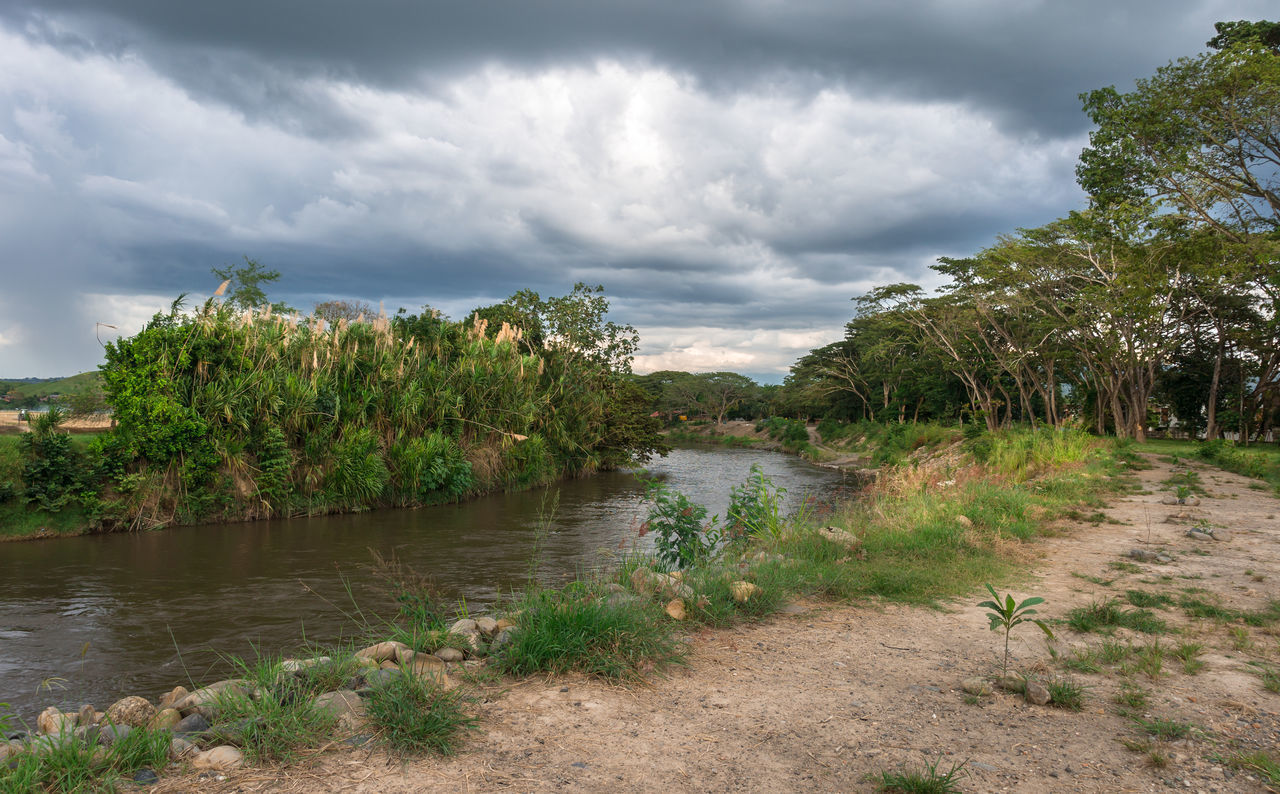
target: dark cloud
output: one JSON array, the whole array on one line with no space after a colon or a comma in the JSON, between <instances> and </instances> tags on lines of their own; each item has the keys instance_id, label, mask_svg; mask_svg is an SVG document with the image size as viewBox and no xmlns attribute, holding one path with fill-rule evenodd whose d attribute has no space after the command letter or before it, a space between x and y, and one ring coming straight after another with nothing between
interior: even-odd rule
<instances>
[{"instance_id":1,"label":"dark cloud","mask_svg":"<svg viewBox=\"0 0 1280 794\"><path fill-rule=\"evenodd\" d=\"M837 80L889 95L975 103L1013 123L1054 135L1083 129L1076 93L1149 72L1158 64L1202 47L1214 19L1266 14L1269 2L1199 3L1158 0L1077 0L1071 3L1019 2L830 3L824 0L785 2L655 0L631 3L567 0L545 3L483 3L325 0L185 2L166 0L18 0L4 5L9 23L66 48L142 53L190 86L256 112L278 117L283 109L331 133L359 120L335 118L298 91L298 79L309 76L421 89L492 62L533 69L603 58L649 60L691 73L710 89L733 91L775 82L817 90Z\"/></svg>"}]
</instances>

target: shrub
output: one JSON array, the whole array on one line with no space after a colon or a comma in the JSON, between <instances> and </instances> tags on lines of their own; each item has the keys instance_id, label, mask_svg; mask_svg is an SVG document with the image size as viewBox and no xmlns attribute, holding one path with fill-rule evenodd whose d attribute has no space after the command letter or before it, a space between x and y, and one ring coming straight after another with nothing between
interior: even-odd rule
<instances>
[{"instance_id":1,"label":"shrub","mask_svg":"<svg viewBox=\"0 0 1280 794\"><path fill-rule=\"evenodd\" d=\"M730 502L725 519L725 533L730 537L774 538L781 534L784 527L782 503L787 490L774 486L771 480L763 474L758 464L751 466L750 473L746 481L732 488L730 494Z\"/></svg>"},{"instance_id":2,"label":"shrub","mask_svg":"<svg viewBox=\"0 0 1280 794\"><path fill-rule=\"evenodd\" d=\"M653 502L641 528L641 534L654 533L658 559L665 565L673 568L688 568L698 561L712 557L719 539L719 533L715 518L704 527L707 511L706 507L692 502L682 493L651 480L646 485L646 498Z\"/></svg>"}]
</instances>

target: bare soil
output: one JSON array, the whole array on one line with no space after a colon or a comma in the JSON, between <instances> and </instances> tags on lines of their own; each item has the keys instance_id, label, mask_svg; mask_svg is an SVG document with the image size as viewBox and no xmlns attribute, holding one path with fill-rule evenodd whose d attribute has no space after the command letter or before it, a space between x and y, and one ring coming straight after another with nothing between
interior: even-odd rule
<instances>
[{"instance_id":1,"label":"bare soil","mask_svg":"<svg viewBox=\"0 0 1280 794\"><path fill-rule=\"evenodd\" d=\"M962 679L998 673L1000 647L973 595L937 610L888 604L801 603L763 623L692 635L689 665L643 687L620 687L585 678L522 681L477 689L480 726L453 758L394 759L380 751L334 744L306 764L285 769L246 769L229 774L167 775L155 790L415 792L420 791L873 791L882 771L964 763L959 785L964 791L1141 792L1171 788L1202 792L1265 791L1257 776L1219 762L1233 752L1280 748L1280 695L1265 690L1252 662L1280 666L1276 628L1252 628L1191 619L1175 606L1157 613L1183 632L1160 639L1167 650L1186 640L1205 644L1204 669L1190 676L1168 651L1159 679L1135 672L1128 679L1150 693L1146 716L1195 724L1196 737L1156 746L1168 764L1156 767L1149 752L1127 750L1121 740L1144 738L1112 700L1124 679L1113 667L1100 674L1069 673L1088 687L1083 711L1031 705L1013 693L998 692L974 702L959 690ZM1202 588L1232 608L1258 610L1280 594L1280 501L1247 478L1199 466L1207 495L1196 509L1159 504L1171 467L1153 459L1155 467L1137 474L1144 490L1116 500L1092 521L1061 525L1056 535L1036 545L1041 555L1028 579L1011 585L1016 597L1045 596L1044 614L1062 618L1070 609L1135 588L1180 597L1188 587ZM1027 625L1015 630L1011 667L1043 677L1069 674L1052 660L1040 633ZM1202 519L1233 532L1226 543L1187 538L1187 524ZM1101 642L1101 636L1076 634L1060 625L1058 651ZM1131 548L1164 549L1172 563L1138 562L1125 556ZM1116 638L1146 645L1152 638L1119 631ZM1115 568L1116 563L1135 563L1141 572Z\"/></svg>"}]
</instances>

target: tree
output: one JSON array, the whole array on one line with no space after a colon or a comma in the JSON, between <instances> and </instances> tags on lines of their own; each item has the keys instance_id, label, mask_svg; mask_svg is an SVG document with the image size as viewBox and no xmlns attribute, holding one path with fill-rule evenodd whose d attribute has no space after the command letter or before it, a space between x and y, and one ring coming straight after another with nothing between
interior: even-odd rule
<instances>
[{"instance_id":1,"label":"tree","mask_svg":"<svg viewBox=\"0 0 1280 794\"><path fill-rule=\"evenodd\" d=\"M1120 93L1112 86L1081 94L1085 110L1098 128L1090 134L1090 144L1082 154L1076 175L1095 206L1132 203L1149 196L1186 221L1207 225L1237 242L1258 234L1270 234L1280 229L1280 96L1280 57L1274 44L1278 26L1271 22L1237 23L1218 23L1219 36L1209 42L1221 50L1178 60L1158 69L1154 77L1138 80L1134 92Z\"/></svg>"},{"instance_id":2,"label":"tree","mask_svg":"<svg viewBox=\"0 0 1280 794\"><path fill-rule=\"evenodd\" d=\"M288 312L293 310L282 302L270 303L261 285L276 281L281 275L279 271L264 269L260 263L245 256L245 266L228 265L222 268L210 268L213 274L224 281L225 296L224 301L226 305L242 310L257 310L270 307L275 312Z\"/></svg>"},{"instance_id":3,"label":"tree","mask_svg":"<svg viewBox=\"0 0 1280 794\"><path fill-rule=\"evenodd\" d=\"M709 412L715 415L717 424L723 424L726 414L734 407L750 397L758 390L758 386L752 379L736 373L720 371L693 375L700 388L701 397Z\"/></svg>"},{"instance_id":4,"label":"tree","mask_svg":"<svg viewBox=\"0 0 1280 794\"><path fill-rule=\"evenodd\" d=\"M370 319L376 314L373 308L368 302L353 300L331 300L315 304L313 314L323 320L331 326L335 326L341 321L352 323L362 319Z\"/></svg>"}]
</instances>

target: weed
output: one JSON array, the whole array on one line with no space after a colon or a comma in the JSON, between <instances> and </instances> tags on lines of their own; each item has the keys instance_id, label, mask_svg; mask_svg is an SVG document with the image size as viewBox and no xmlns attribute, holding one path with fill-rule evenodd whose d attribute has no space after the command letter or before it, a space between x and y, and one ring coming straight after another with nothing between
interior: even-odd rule
<instances>
[{"instance_id":1,"label":"weed","mask_svg":"<svg viewBox=\"0 0 1280 794\"><path fill-rule=\"evenodd\" d=\"M230 660L240 673L240 677L247 680L251 693L237 688L229 688L219 693L215 701L217 717L210 729L211 735L221 742L240 746L251 760L262 762L289 763L296 760L299 749L315 745L330 734L336 717L313 706L312 686L322 680L281 674L281 660L263 657L251 666L239 659Z\"/></svg>"},{"instance_id":2,"label":"weed","mask_svg":"<svg viewBox=\"0 0 1280 794\"><path fill-rule=\"evenodd\" d=\"M1072 572L1072 576L1092 583L1100 586L1107 587L1111 585L1115 582L1115 579L1103 579L1100 577L1082 574L1077 572Z\"/></svg>"},{"instance_id":3,"label":"weed","mask_svg":"<svg viewBox=\"0 0 1280 794\"><path fill-rule=\"evenodd\" d=\"M1169 759L1163 748L1157 745L1153 745L1147 752L1147 758L1148 762L1152 767L1161 768L1167 766Z\"/></svg>"},{"instance_id":4,"label":"weed","mask_svg":"<svg viewBox=\"0 0 1280 794\"><path fill-rule=\"evenodd\" d=\"M1226 759L1226 763L1237 768L1250 770L1259 774L1263 780L1274 786L1280 786L1280 761L1263 751L1257 751L1250 753L1238 753Z\"/></svg>"},{"instance_id":5,"label":"weed","mask_svg":"<svg viewBox=\"0 0 1280 794\"><path fill-rule=\"evenodd\" d=\"M1268 666L1263 666L1260 670L1260 676L1264 689L1273 693L1280 694L1280 669Z\"/></svg>"},{"instance_id":6,"label":"weed","mask_svg":"<svg viewBox=\"0 0 1280 794\"><path fill-rule=\"evenodd\" d=\"M1253 642L1247 628L1241 627L1234 627L1229 632L1232 640L1232 644L1236 651L1245 652L1251 650L1253 646Z\"/></svg>"},{"instance_id":7,"label":"weed","mask_svg":"<svg viewBox=\"0 0 1280 794\"><path fill-rule=\"evenodd\" d=\"M1052 678L1044 684L1050 693L1050 703L1055 706L1073 711L1081 711L1084 703L1085 686L1069 678Z\"/></svg>"},{"instance_id":8,"label":"weed","mask_svg":"<svg viewBox=\"0 0 1280 794\"><path fill-rule=\"evenodd\" d=\"M1167 741L1189 738L1195 734L1196 728L1193 724L1162 718L1145 719L1140 717L1132 718L1135 727L1158 740Z\"/></svg>"},{"instance_id":9,"label":"weed","mask_svg":"<svg viewBox=\"0 0 1280 794\"><path fill-rule=\"evenodd\" d=\"M1189 675L1197 674L1206 664L1198 658L1203 652L1204 648L1203 643L1191 642L1183 642L1172 651L1173 655L1182 661L1184 672Z\"/></svg>"},{"instance_id":10,"label":"weed","mask_svg":"<svg viewBox=\"0 0 1280 794\"><path fill-rule=\"evenodd\" d=\"M1146 591L1135 589L1130 589L1125 592L1126 599L1131 605L1141 608L1164 608L1173 603L1173 599L1168 595L1161 593L1151 593Z\"/></svg>"},{"instance_id":11,"label":"weed","mask_svg":"<svg viewBox=\"0 0 1280 794\"><path fill-rule=\"evenodd\" d=\"M1031 622L1038 626L1051 640L1055 635L1042 619L1030 617L1038 612L1031 607L1045 602L1042 597L1031 597L1017 604L1011 594L1006 594L1003 600L993 587L988 583L985 587L995 600L981 602L977 606L991 610L988 614L991 631L1004 630L1004 650L1001 677L1007 675L1009 637L1013 628L1025 622Z\"/></svg>"},{"instance_id":12,"label":"weed","mask_svg":"<svg viewBox=\"0 0 1280 794\"><path fill-rule=\"evenodd\" d=\"M769 478L764 475L758 464L753 464L747 480L730 490L730 504L726 513L726 535L732 538L746 537L757 538L777 538L784 530L784 519L781 506L787 490L775 486Z\"/></svg>"},{"instance_id":13,"label":"weed","mask_svg":"<svg viewBox=\"0 0 1280 794\"><path fill-rule=\"evenodd\" d=\"M713 555L719 540L719 530L714 519L704 527L707 511L706 507L692 502L682 493L653 480L646 484L646 498L652 503L647 516L641 527L641 534L655 532L655 545L658 559L669 568L687 568Z\"/></svg>"},{"instance_id":14,"label":"weed","mask_svg":"<svg viewBox=\"0 0 1280 794\"><path fill-rule=\"evenodd\" d=\"M961 791L958 784L958 779L964 772L964 762L956 763L944 772L939 769L942 759L940 758L922 769L891 772L882 772L877 787L877 791L898 794L951 794Z\"/></svg>"},{"instance_id":15,"label":"weed","mask_svg":"<svg viewBox=\"0 0 1280 794\"><path fill-rule=\"evenodd\" d=\"M1096 601L1088 605L1072 609L1067 615L1067 624L1072 630L1083 633L1098 631L1110 631L1117 627L1122 627L1149 634L1157 634L1167 632L1167 624L1149 611L1144 609L1124 610L1115 599L1100 601Z\"/></svg>"},{"instance_id":16,"label":"weed","mask_svg":"<svg viewBox=\"0 0 1280 794\"><path fill-rule=\"evenodd\" d=\"M476 720L463 709L461 689L446 691L430 679L405 673L393 677L385 684L371 691L367 706L370 719L382 729L384 738L393 750L402 754L417 754L429 751L442 755L452 755L459 733L475 728Z\"/></svg>"},{"instance_id":17,"label":"weed","mask_svg":"<svg viewBox=\"0 0 1280 794\"><path fill-rule=\"evenodd\" d=\"M1091 647L1074 648L1070 657L1062 660L1063 666L1080 672L1091 673L1101 672L1102 668L1099 662L1099 655L1097 650Z\"/></svg>"},{"instance_id":18,"label":"weed","mask_svg":"<svg viewBox=\"0 0 1280 794\"><path fill-rule=\"evenodd\" d=\"M576 671L611 679L639 679L648 671L656 671L683 660L683 652L673 632L671 621L662 619L655 605L621 600L611 602L568 588L564 590L531 590L518 603L518 629L511 643L501 648L496 660L502 670L515 675L543 672L559 673Z\"/></svg>"},{"instance_id":19,"label":"weed","mask_svg":"<svg viewBox=\"0 0 1280 794\"><path fill-rule=\"evenodd\" d=\"M1134 650L1137 661L1137 669L1152 679L1158 679L1162 673L1164 653L1164 648L1157 640Z\"/></svg>"},{"instance_id":20,"label":"weed","mask_svg":"<svg viewBox=\"0 0 1280 794\"><path fill-rule=\"evenodd\" d=\"M1125 561L1112 561L1107 564L1110 569L1128 573L1142 573L1143 569L1136 564Z\"/></svg>"},{"instance_id":21,"label":"weed","mask_svg":"<svg viewBox=\"0 0 1280 794\"><path fill-rule=\"evenodd\" d=\"M1116 640L1108 638L1103 640L1098 647L1098 658L1103 662L1109 664L1116 664L1124 660L1131 652L1131 646L1126 643L1122 643Z\"/></svg>"},{"instance_id":22,"label":"weed","mask_svg":"<svg viewBox=\"0 0 1280 794\"><path fill-rule=\"evenodd\" d=\"M1149 703L1148 693L1140 687L1128 682L1122 682L1115 697L1116 703L1128 709L1139 710L1145 709Z\"/></svg>"}]
</instances>

